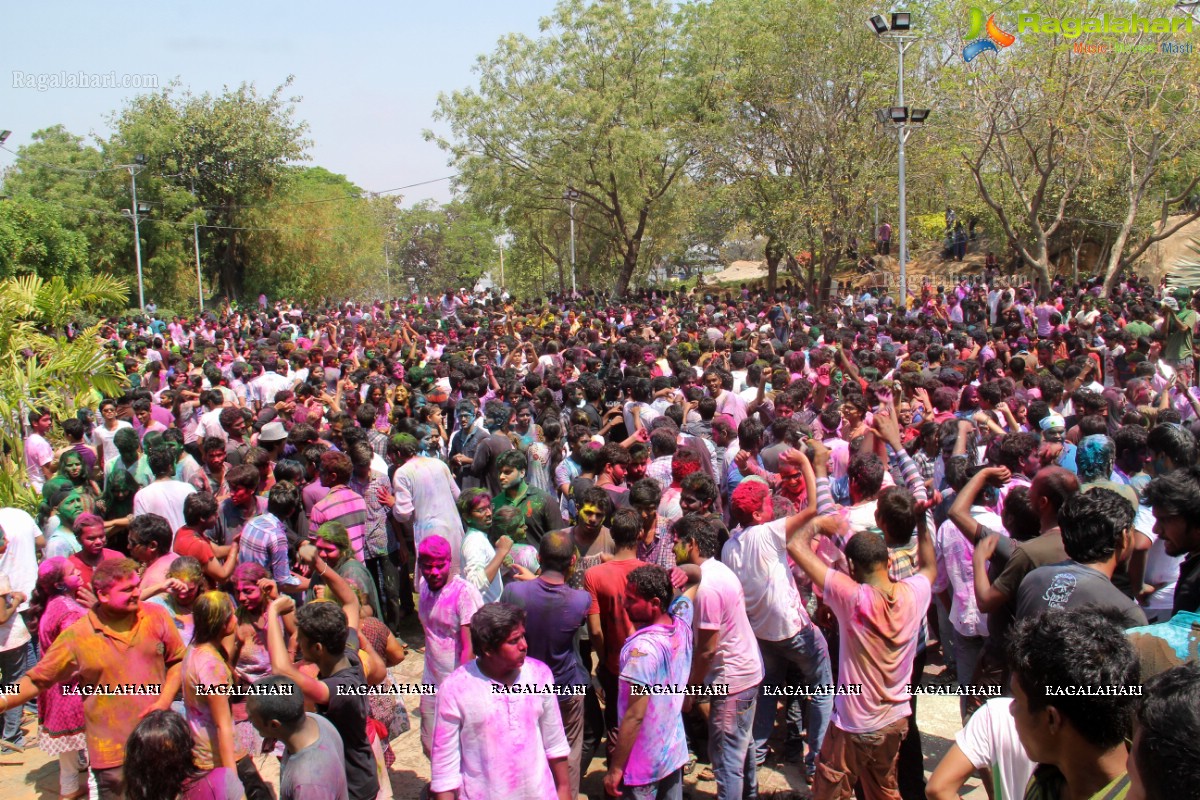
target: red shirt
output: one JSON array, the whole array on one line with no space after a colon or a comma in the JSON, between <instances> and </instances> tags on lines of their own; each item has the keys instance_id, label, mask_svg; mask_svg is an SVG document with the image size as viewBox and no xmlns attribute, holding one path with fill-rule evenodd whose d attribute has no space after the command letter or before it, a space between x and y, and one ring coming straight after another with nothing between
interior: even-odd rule
<instances>
[{"instance_id":1,"label":"red shirt","mask_svg":"<svg viewBox=\"0 0 1200 800\"><path fill-rule=\"evenodd\" d=\"M647 562L634 558L625 560L601 563L589 569L584 575L583 588L591 595L592 599L588 614L599 614L606 652L597 655L601 662L612 675L620 675L620 654L626 640L633 631L633 627L624 608L624 597L629 573Z\"/></svg>"},{"instance_id":2,"label":"red shirt","mask_svg":"<svg viewBox=\"0 0 1200 800\"><path fill-rule=\"evenodd\" d=\"M195 530L187 526L182 526L176 533L173 549L179 556L189 556L195 558L204 568L214 557L214 552L208 539Z\"/></svg>"},{"instance_id":3,"label":"red shirt","mask_svg":"<svg viewBox=\"0 0 1200 800\"><path fill-rule=\"evenodd\" d=\"M69 560L77 569L80 573L83 585L90 588L95 567L87 564L80 559L80 552L70 555ZM124 553L106 548L103 548L100 559L97 565L102 562L108 560L126 558Z\"/></svg>"}]
</instances>

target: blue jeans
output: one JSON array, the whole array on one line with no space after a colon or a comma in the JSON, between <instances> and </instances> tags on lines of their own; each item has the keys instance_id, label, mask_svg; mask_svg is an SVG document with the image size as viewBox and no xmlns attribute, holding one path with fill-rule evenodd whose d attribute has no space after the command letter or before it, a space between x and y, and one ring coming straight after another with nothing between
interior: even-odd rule
<instances>
[{"instance_id":1,"label":"blue jeans","mask_svg":"<svg viewBox=\"0 0 1200 800\"><path fill-rule=\"evenodd\" d=\"M757 768L751 746L753 742L753 727L759 687L755 686L725 697L714 697L711 702L709 720L709 754L716 780L718 800L756 800L758 796Z\"/></svg>"},{"instance_id":2,"label":"blue jeans","mask_svg":"<svg viewBox=\"0 0 1200 800\"><path fill-rule=\"evenodd\" d=\"M27 643L18 647L0 652L0 686L15 685L31 666L30 657L30 649ZM18 706L5 712L3 716L3 723L2 738L16 744L23 745L25 741L20 729L24 706Z\"/></svg>"},{"instance_id":3,"label":"blue jeans","mask_svg":"<svg viewBox=\"0 0 1200 800\"><path fill-rule=\"evenodd\" d=\"M683 778L682 767L654 783L640 786L633 786L625 785L623 791L623 800L683 800Z\"/></svg>"},{"instance_id":4,"label":"blue jeans","mask_svg":"<svg viewBox=\"0 0 1200 800\"><path fill-rule=\"evenodd\" d=\"M832 685L832 678L829 654L824 634L811 623L789 639L778 641L759 640L765 668L764 687L782 685L789 664L798 667L806 684L814 688ZM808 752L805 757L805 770L810 774L815 771L817 757L832 715L833 697L829 692L805 698L804 714ZM778 698L761 696L755 714L753 732L755 743L756 760L765 759L767 743L774 728Z\"/></svg>"}]
</instances>

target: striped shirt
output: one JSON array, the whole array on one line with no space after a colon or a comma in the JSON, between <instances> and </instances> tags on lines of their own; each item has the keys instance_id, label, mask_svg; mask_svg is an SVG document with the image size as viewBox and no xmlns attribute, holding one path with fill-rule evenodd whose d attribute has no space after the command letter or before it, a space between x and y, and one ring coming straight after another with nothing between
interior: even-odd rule
<instances>
[{"instance_id":1,"label":"striped shirt","mask_svg":"<svg viewBox=\"0 0 1200 800\"><path fill-rule=\"evenodd\" d=\"M310 534L315 535L321 524L335 520L345 526L357 560L365 563L364 543L366 532L367 506L363 497L346 485L340 485L331 489L326 496L314 506L309 516L310 522Z\"/></svg>"},{"instance_id":2,"label":"striped shirt","mask_svg":"<svg viewBox=\"0 0 1200 800\"><path fill-rule=\"evenodd\" d=\"M295 585L299 582L291 573L288 555L288 540L286 526L279 518L269 511L253 518L242 528L239 553L239 563L255 563L264 567L273 581L282 585Z\"/></svg>"}]
</instances>

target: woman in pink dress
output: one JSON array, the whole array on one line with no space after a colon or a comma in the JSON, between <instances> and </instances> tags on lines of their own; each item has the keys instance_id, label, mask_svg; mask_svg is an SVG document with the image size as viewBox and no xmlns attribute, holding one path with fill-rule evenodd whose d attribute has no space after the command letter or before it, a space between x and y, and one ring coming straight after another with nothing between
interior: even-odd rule
<instances>
[{"instance_id":1,"label":"woman in pink dress","mask_svg":"<svg viewBox=\"0 0 1200 800\"><path fill-rule=\"evenodd\" d=\"M84 730L83 696L64 694L64 686L78 686L74 681L70 684L57 684L38 695L39 747L45 754L59 757L59 800L71 800L88 795L87 782L79 777L87 774L86 744ZM46 652L61 632L87 613L87 609L76 600L75 593L82 583L78 570L67 558L57 557L44 560L39 566L37 582L31 598L30 611L38 635L40 652Z\"/></svg>"}]
</instances>

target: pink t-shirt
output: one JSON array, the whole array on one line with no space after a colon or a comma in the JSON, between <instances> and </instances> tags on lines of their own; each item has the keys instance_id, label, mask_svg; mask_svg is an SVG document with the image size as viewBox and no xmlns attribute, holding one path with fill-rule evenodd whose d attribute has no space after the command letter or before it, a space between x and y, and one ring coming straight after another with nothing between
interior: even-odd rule
<instances>
[{"instance_id":1,"label":"pink t-shirt","mask_svg":"<svg viewBox=\"0 0 1200 800\"><path fill-rule=\"evenodd\" d=\"M729 694L733 694L758 685L763 680L764 670L760 649L746 612L744 595L741 583L729 567L714 558L710 558L701 564L702 580L696 596L698 630L718 632L718 644L709 673L705 678L706 683L728 683Z\"/></svg>"},{"instance_id":2,"label":"pink t-shirt","mask_svg":"<svg viewBox=\"0 0 1200 800\"><path fill-rule=\"evenodd\" d=\"M915 575L895 584L890 598L879 589L857 582L843 574L830 569L825 580L824 600L837 616L841 638L839 661L839 686L861 685L861 695L837 695L834 704L834 722L847 733L868 733L879 730L911 713L909 686L921 623L929 607L932 592L929 580L923 575Z\"/></svg>"},{"instance_id":3,"label":"pink t-shirt","mask_svg":"<svg viewBox=\"0 0 1200 800\"><path fill-rule=\"evenodd\" d=\"M469 624L473 615L483 604L480 592L459 575L454 575L439 592L432 592L425 581L421 580L418 610L420 619L426 635L426 650L422 683L440 684L460 665L462 655L460 633L461 626Z\"/></svg>"}]
</instances>

